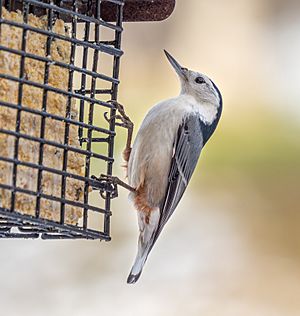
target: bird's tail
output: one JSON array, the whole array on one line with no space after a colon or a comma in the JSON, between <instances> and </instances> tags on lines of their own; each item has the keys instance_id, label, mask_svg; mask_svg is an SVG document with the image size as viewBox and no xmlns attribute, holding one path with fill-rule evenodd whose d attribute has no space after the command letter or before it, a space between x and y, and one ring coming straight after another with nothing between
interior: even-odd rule
<instances>
[{"instance_id":1,"label":"bird's tail","mask_svg":"<svg viewBox=\"0 0 300 316\"><path fill-rule=\"evenodd\" d=\"M136 283L140 276L142 272L143 267L146 261L149 251L148 251L145 249L141 240L142 239L140 235L138 245L138 252L136 258L129 275L127 279L127 283L131 284Z\"/></svg>"},{"instance_id":2,"label":"bird's tail","mask_svg":"<svg viewBox=\"0 0 300 316\"><path fill-rule=\"evenodd\" d=\"M138 213L139 220L140 232L138 243L138 249L136 258L129 275L127 279L127 283L131 284L136 283L140 276L142 272L143 267L152 248L155 241L155 234L157 227L159 219L159 209L152 211L148 217L140 211Z\"/></svg>"}]
</instances>

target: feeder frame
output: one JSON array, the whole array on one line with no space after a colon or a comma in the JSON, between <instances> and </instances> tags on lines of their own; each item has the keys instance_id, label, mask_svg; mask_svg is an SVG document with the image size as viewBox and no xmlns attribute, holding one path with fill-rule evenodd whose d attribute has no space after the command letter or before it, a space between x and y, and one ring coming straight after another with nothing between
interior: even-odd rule
<instances>
[{"instance_id":1,"label":"feeder frame","mask_svg":"<svg viewBox=\"0 0 300 316\"><path fill-rule=\"evenodd\" d=\"M20 56L20 71L18 76L0 73L0 78L15 82L18 86L18 103L11 103L0 100L0 106L16 110L16 119L15 130L0 128L0 134L12 135L15 140L13 157L0 157L0 161L12 164L12 184L0 183L0 189L11 191L11 207L7 209L0 206L0 238L78 239L91 239L110 240L111 199L117 195L117 188L108 182L98 181L91 171L91 160L96 159L106 163L106 174L111 176L114 159L115 120L116 108L109 100L117 101L119 80L120 60L123 53L121 49L122 23L128 21L162 20L169 16L174 9L175 1L123 0L0 0L0 32L3 24L22 29L22 41L20 50L0 45L0 51ZM22 104L23 86L25 85L43 89L43 100L41 109L28 108ZM21 161L18 154L20 138L39 143L39 154L38 163ZM40 138L20 132L21 118L21 114L26 112L41 117ZM17 186L18 166L24 166L38 171L37 187L35 191ZM51 64L69 70L68 88L62 90L48 84L49 70ZM47 118L65 123L65 134L63 144L45 139L45 124ZM44 171L61 176L61 196L53 196L43 193L41 185ZM27 32L35 32L47 37L44 57L26 51ZM47 95L50 91L67 97L66 115L62 116L47 112ZM40 83L27 79L25 72L25 59L33 59L45 64L44 82ZM55 147L63 151L63 162L61 170L43 165L44 145ZM36 198L35 216L19 213L15 208L16 193L27 194ZM51 44L56 40L68 42L71 47L69 63L51 60ZM84 182L84 194L82 202L66 199L66 182L68 177ZM41 199L58 202L60 206L60 222L40 217ZM85 156L85 176L80 176L68 171L67 158L71 151ZM66 204L83 209L81 224L72 225L65 222L65 214ZM108 109L109 127L99 127L94 122L94 113L96 108ZM89 203L89 193L91 188L104 192L104 207L94 206ZM28 24L28 17L31 13L37 16L47 16L47 29L40 29ZM57 18L70 24L70 37L53 32L52 28ZM3 7L10 11L21 10L23 17L23 23L5 19L2 14ZM78 126L78 138L82 149L68 144L70 125ZM101 54L112 57L112 73L108 75L101 72ZM104 215L97 229L89 227L89 217L91 213ZM78 120L71 117L71 102L76 102L79 106L79 116ZM114 34L113 38L104 41L101 36L103 30L108 30ZM97 152L95 144L107 144L107 154ZM110 87L101 89L96 86L98 81L108 83ZM88 57L91 50L93 56L92 69L88 68ZM80 76L80 88L75 88L74 79L75 75ZM84 25L83 37L79 39L78 28L79 24ZM81 61L76 60L76 54L79 49L83 51ZM89 78L91 87L86 87Z\"/></svg>"}]
</instances>

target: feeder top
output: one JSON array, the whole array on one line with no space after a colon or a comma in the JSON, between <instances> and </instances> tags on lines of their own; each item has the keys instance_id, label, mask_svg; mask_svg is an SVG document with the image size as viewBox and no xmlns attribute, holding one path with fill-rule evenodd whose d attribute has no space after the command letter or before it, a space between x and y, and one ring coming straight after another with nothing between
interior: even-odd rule
<instances>
[{"instance_id":1,"label":"feeder top","mask_svg":"<svg viewBox=\"0 0 300 316\"><path fill-rule=\"evenodd\" d=\"M174 9L176 0L124 0L123 17L123 22L132 22L155 21L161 21L166 19L170 16ZM123 2L119 0L102 0L100 3L100 14L102 19L107 22L115 22L117 18L118 12L117 14L118 6ZM76 5L78 12L91 17L96 11L96 6L97 0L77 0ZM73 10L73 0L59 0L54 3L62 8L69 10ZM41 16L47 14L43 7L36 6L33 13L37 16ZM13 0L14 10L22 10L23 4L23 0ZM61 14L60 18L67 22L71 22L71 17L67 14Z\"/></svg>"},{"instance_id":2,"label":"feeder top","mask_svg":"<svg viewBox=\"0 0 300 316\"><path fill-rule=\"evenodd\" d=\"M123 15L123 21L128 22L154 21L161 21L166 19L170 16L174 9L176 0L125 0ZM102 3L101 14L102 18L106 21L115 21L116 17L116 11L113 4L106 1Z\"/></svg>"}]
</instances>

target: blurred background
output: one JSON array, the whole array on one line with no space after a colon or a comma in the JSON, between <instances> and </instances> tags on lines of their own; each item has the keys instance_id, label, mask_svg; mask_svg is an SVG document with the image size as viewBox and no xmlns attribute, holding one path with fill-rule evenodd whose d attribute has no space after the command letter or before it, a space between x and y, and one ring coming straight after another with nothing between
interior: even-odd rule
<instances>
[{"instance_id":1,"label":"blurred background","mask_svg":"<svg viewBox=\"0 0 300 316\"><path fill-rule=\"evenodd\" d=\"M0 301L2 312L11 315L53 315L57 316L118 315L211 315L215 316L252 315L299 315L300 307L300 163L300 108L299 104L300 92L300 2L296 0L245 0L239 1L177 0L175 11L168 20L158 23L126 23L123 39L124 56L121 64L120 102L124 104L137 129L147 111L154 103L179 94L179 82L161 50L166 49L184 66L204 73L211 77L221 90L224 101L224 111L218 129L204 150L195 173L185 195L152 252L139 282L133 286L126 285L126 279L135 255L138 231L135 211L127 199L127 192L120 188L120 198L113 201L112 241L108 243L93 241L33 241L1 240ZM115 173L124 178L120 155L125 142L125 131L118 130Z\"/></svg>"}]
</instances>

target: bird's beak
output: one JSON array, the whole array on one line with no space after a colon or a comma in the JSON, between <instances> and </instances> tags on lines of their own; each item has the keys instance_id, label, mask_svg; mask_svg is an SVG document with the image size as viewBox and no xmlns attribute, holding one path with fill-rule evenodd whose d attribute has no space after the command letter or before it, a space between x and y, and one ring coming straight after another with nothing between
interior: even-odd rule
<instances>
[{"instance_id":1,"label":"bird's beak","mask_svg":"<svg viewBox=\"0 0 300 316\"><path fill-rule=\"evenodd\" d=\"M175 70L178 75L181 79L187 80L187 74L186 76L187 68L182 67L165 49L164 51L168 60Z\"/></svg>"}]
</instances>

